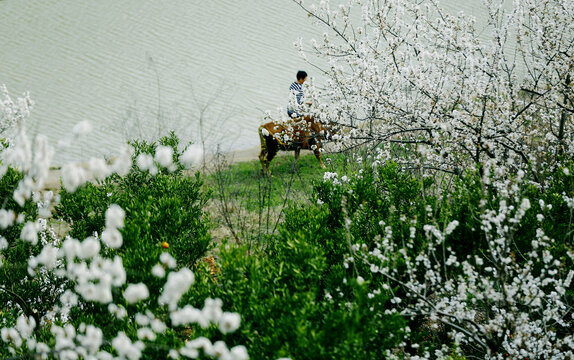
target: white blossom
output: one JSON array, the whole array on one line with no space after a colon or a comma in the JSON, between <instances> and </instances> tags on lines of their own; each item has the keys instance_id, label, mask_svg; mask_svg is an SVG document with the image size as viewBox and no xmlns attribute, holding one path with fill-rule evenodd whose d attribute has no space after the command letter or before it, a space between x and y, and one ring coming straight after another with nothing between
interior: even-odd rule
<instances>
[{"instance_id":1,"label":"white blossom","mask_svg":"<svg viewBox=\"0 0 574 360\"><path fill-rule=\"evenodd\" d=\"M62 181L63 185L68 192L73 192L79 187L85 183L87 179L87 174L84 168L78 165L74 164L67 164L62 167Z\"/></svg>"},{"instance_id":2,"label":"white blossom","mask_svg":"<svg viewBox=\"0 0 574 360\"><path fill-rule=\"evenodd\" d=\"M160 304L167 304L171 310L175 309L179 300L180 300L181 296L187 292L194 281L194 275L190 270L186 268L182 268L179 272L170 272L167 277L167 281L160 296L158 300Z\"/></svg>"},{"instance_id":3,"label":"white blossom","mask_svg":"<svg viewBox=\"0 0 574 360\"><path fill-rule=\"evenodd\" d=\"M129 284L125 291L123 295L127 302L131 304L143 300L147 299L149 296L149 291L146 285L142 283L136 284Z\"/></svg>"},{"instance_id":4,"label":"white blossom","mask_svg":"<svg viewBox=\"0 0 574 360\"><path fill-rule=\"evenodd\" d=\"M145 171L152 170L154 167L154 162L153 157L149 154L143 153L138 155L136 159L136 163L140 170Z\"/></svg>"},{"instance_id":5,"label":"white blossom","mask_svg":"<svg viewBox=\"0 0 574 360\"><path fill-rule=\"evenodd\" d=\"M96 256L99 252L101 248L100 243L96 238L92 237L87 237L80 245L77 254L80 259L90 259Z\"/></svg>"},{"instance_id":6,"label":"white blossom","mask_svg":"<svg viewBox=\"0 0 574 360\"><path fill-rule=\"evenodd\" d=\"M13 210L0 209L0 227L1 229L5 229L13 224L15 220L15 214Z\"/></svg>"},{"instance_id":7,"label":"white blossom","mask_svg":"<svg viewBox=\"0 0 574 360\"><path fill-rule=\"evenodd\" d=\"M121 234L117 229L113 228L108 228L103 231L101 237L102 240L108 247L113 248L119 248L121 247L123 243L123 239Z\"/></svg>"},{"instance_id":8,"label":"white blossom","mask_svg":"<svg viewBox=\"0 0 574 360\"><path fill-rule=\"evenodd\" d=\"M233 333L239 328L240 324L240 315L236 313L223 312L219 320L219 330L224 334Z\"/></svg>"},{"instance_id":9,"label":"white blossom","mask_svg":"<svg viewBox=\"0 0 574 360\"><path fill-rule=\"evenodd\" d=\"M174 258L167 252L163 252L160 256L160 262L169 268L172 269L176 267L176 262Z\"/></svg>"},{"instance_id":10,"label":"white blossom","mask_svg":"<svg viewBox=\"0 0 574 360\"><path fill-rule=\"evenodd\" d=\"M172 148L168 146L161 146L161 145L157 147L156 152L154 158L162 167L168 168L172 165L173 161L173 155L174 153Z\"/></svg>"},{"instance_id":11,"label":"white blossom","mask_svg":"<svg viewBox=\"0 0 574 360\"><path fill-rule=\"evenodd\" d=\"M110 175L111 171L104 159L96 158L90 158L88 165L88 169L92 177L97 180L103 180Z\"/></svg>"},{"instance_id":12,"label":"white blossom","mask_svg":"<svg viewBox=\"0 0 574 360\"><path fill-rule=\"evenodd\" d=\"M142 352L144 348L144 344L140 341L134 343L127 337L125 333L119 332L116 337L112 340L112 344L113 348L117 351L119 356L126 359L131 360L137 360L141 358Z\"/></svg>"},{"instance_id":13,"label":"white blossom","mask_svg":"<svg viewBox=\"0 0 574 360\"><path fill-rule=\"evenodd\" d=\"M180 158L181 163L185 166L189 167L199 165L203 159L203 148L197 144L193 144L186 149L183 153Z\"/></svg>"},{"instance_id":14,"label":"white blossom","mask_svg":"<svg viewBox=\"0 0 574 360\"><path fill-rule=\"evenodd\" d=\"M164 267L162 265L156 264L156 265L152 267L152 273L155 277L162 278L164 277L166 272L165 271Z\"/></svg>"},{"instance_id":15,"label":"white blossom","mask_svg":"<svg viewBox=\"0 0 574 360\"><path fill-rule=\"evenodd\" d=\"M20 236L22 240L32 243L32 245L36 245L38 241L38 235L39 227L37 223L35 222L30 222L30 221L25 224L23 228Z\"/></svg>"},{"instance_id":16,"label":"white blossom","mask_svg":"<svg viewBox=\"0 0 574 360\"><path fill-rule=\"evenodd\" d=\"M106 228L113 229L123 228L124 224L125 215L125 211L117 204L111 204L107 210L105 214L106 224Z\"/></svg>"}]
</instances>

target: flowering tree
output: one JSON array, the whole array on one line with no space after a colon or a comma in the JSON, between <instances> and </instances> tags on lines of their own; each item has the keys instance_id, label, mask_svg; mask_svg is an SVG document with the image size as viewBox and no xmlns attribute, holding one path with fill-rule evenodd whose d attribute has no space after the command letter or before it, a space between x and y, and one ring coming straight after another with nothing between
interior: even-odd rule
<instances>
[{"instance_id":1,"label":"flowering tree","mask_svg":"<svg viewBox=\"0 0 574 360\"><path fill-rule=\"evenodd\" d=\"M300 0L293 0L326 30L322 39L312 39L310 48L299 41L297 45L303 57L312 63L313 56L325 61L317 61L317 66L327 77L326 83L310 92L314 114L322 119L336 122L348 128L342 144L348 147L366 143L374 145L384 144L387 151L401 155L404 162L416 167L457 173L469 165L479 166L487 162L496 163L498 174L523 168L530 164L536 167L555 165L562 154L573 152L572 131L574 56L574 24L571 20L574 13L574 3L567 0L529 0L513 2L509 9L502 1L484 0L485 28L479 27L475 18L464 14L452 15L443 10L436 0L405 1L399 0L352 0L335 7L325 0L309 6Z\"/></svg>"},{"instance_id":2,"label":"flowering tree","mask_svg":"<svg viewBox=\"0 0 574 360\"><path fill-rule=\"evenodd\" d=\"M187 294L195 280L194 274L188 267L180 266L167 250L158 255L152 268L138 270L137 283L129 280L137 278L128 272L121 252L127 243L136 243L134 239L124 238L126 224L133 209L112 204L105 209L105 226L100 233L80 239L69 237L60 240L46 224L57 196L44 191L53 152L45 137L38 136L32 144L23 130L30 102L26 97L13 103L5 93L6 100L0 103L0 113L7 124L17 123L17 134L6 149L0 152L0 181L3 200L0 217L0 297L3 305L0 311L0 356L7 358L114 359L138 359L150 353L173 358L191 358L248 359L247 350L241 345L230 348L221 340L213 342L206 337L185 335L187 342L173 334L183 334L188 326L218 329L221 334L233 333L240 324L240 314L223 311L221 299L206 299L202 309L185 303ZM110 165L102 159L92 159L84 166L69 164L62 167L62 183L67 191L74 192L89 181L102 180L113 174L126 175L134 166L130 148L125 148ZM151 162L140 159L138 166L148 172L175 171L174 154L166 147L159 146ZM89 131L90 125L81 122L73 131L76 136ZM198 160L193 153L185 153L178 157L183 163ZM131 224L131 226L147 226L147 224Z\"/></svg>"},{"instance_id":3,"label":"flowering tree","mask_svg":"<svg viewBox=\"0 0 574 360\"><path fill-rule=\"evenodd\" d=\"M437 198L417 187L407 172L397 176L388 170L398 166L375 160L354 175L341 177L327 172L318 192L321 205L327 205L334 222L341 222L346 230L350 256L345 257L344 267L349 269L348 276L355 277L369 292L368 310L374 315L402 314L409 321L405 333L411 333L408 341L387 351L388 358L431 358L452 359L454 355L483 359L525 358L567 359L574 355L572 304L574 272L573 268L572 215L574 211L574 179L572 175L572 163L556 172L549 188L543 191L531 184L524 171L518 171L516 179L485 184L477 174L467 175L448 191ZM374 310L387 295L392 299L380 310Z\"/></svg>"}]
</instances>

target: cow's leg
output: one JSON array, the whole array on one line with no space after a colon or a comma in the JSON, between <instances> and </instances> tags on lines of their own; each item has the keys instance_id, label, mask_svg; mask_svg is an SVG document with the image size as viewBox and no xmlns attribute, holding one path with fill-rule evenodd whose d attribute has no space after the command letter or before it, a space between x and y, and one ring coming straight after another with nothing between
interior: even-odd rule
<instances>
[{"instance_id":1,"label":"cow's leg","mask_svg":"<svg viewBox=\"0 0 574 360\"><path fill-rule=\"evenodd\" d=\"M265 175L269 173L268 147L268 139L267 137L263 135L261 131L263 127L260 127L259 132L261 146L261 150L259 156L260 161L262 166L262 174Z\"/></svg>"},{"instance_id":2,"label":"cow's leg","mask_svg":"<svg viewBox=\"0 0 574 360\"><path fill-rule=\"evenodd\" d=\"M320 164L321 168L326 168L326 167L323 162L321 156L321 144L322 143L318 142L314 145L316 145L315 149L313 151L316 157Z\"/></svg>"},{"instance_id":3,"label":"cow's leg","mask_svg":"<svg viewBox=\"0 0 574 360\"><path fill-rule=\"evenodd\" d=\"M270 174L269 164L278 152L278 144L276 140L272 137L270 136L268 137L267 138L268 142L267 151L267 174Z\"/></svg>"}]
</instances>

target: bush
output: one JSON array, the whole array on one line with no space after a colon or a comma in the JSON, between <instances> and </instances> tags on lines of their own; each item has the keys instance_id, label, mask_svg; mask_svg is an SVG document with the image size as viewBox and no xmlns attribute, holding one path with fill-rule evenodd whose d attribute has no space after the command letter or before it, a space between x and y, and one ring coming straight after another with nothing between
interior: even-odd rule
<instances>
[{"instance_id":1,"label":"bush","mask_svg":"<svg viewBox=\"0 0 574 360\"><path fill-rule=\"evenodd\" d=\"M161 244L166 243L171 254L184 266L193 266L206 252L210 245L207 219L202 210L210 194L203 191L203 183L198 174L193 177L184 176L181 165L177 160L179 156L177 139L172 136L160 139L160 144L175 147L174 158L176 169L172 173L162 168L155 176L134 166L128 174L122 177L115 175L98 184L88 184L72 193L62 190L61 201L56 210L56 217L69 223L71 227L70 236L80 239L102 233L105 226L105 212L111 204L115 204L126 210L126 223L122 232L125 242L123 247L117 252L128 259L133 259L133 265L126 264L135 275L141 267L150 265L150 261L154 261L164 249ZM134 160L142 153L153 154L158 145L154 143L149 144L140 140L135 149Z\"/></svg>"},{"instance_id":2,"label":"bush","mask_svg":"<svg viewBox=\"0 0 574 360\"><path fill-rule=\"evenodd\" d=\"M181 308L182 298L194 282L194 275L190 270L209 248L208 226L202 208L207 198L199 176L185 177L177 161L178 155L173 156L166 146L171 146L175 155L178 144L173 134L160 140L160 145L139 142L136 150L156 151L155 157L145 153L154 163L144 171L134 166L124 177L114 174L95 184L82 185L78 179L85 178L86 173L76 167L68 167L63 182L78 191L72 192L63 190L56 214L71 225L71 235L61 241L52 234L43 219L37 220L36 204L27 199L30 193L16 189L39 180L36 170L20 172L8 168L0 183L1 194L5 200L0 218L2 242L0 271L6 275L1 278L0 298L4 304L15 305L0 312L2 326L0 356L17 356L71 358L160 358L202 355L213 358L216 353L238 360L247 360L247 352L241 345L228 349L225 342L212 343L206 338L197 338L214 330L230 334L239 327L239 315L222 311L222 302L216 299L206 299L202 310L188 304ZM100 161L98 174L112 172ZM46 215L45 203L41 210ZM10 211L16 209L16 218ZM36 193L33 199L40 201Z\"/></svg>"},{"instance_id":3,"label":"bush","mask_svg":"<svg viewBox=\"0 0 574 360\"><path fill-rule=\"evenodd\" d=\"M314 234L311 238L333 257L332 264L343 264L346 278L358 274L368 281L372 292L391 291L393 297L387 309L405 314L412 333L402 351L412 355L442 354L447 357L457 353L468 356L498 356L505 353L526 354L531 357L572 350L569 345L572 322L568 317L572 300L572 243L569 237L572 232L572 215L574 188L568 167L548 177L548 189L537 186L525 179L525 172L518 172L514 178L496 182L472 172L452 180L452 186L441 188L436 199L425 194L430 182L418 180L393 164L380 165L375 162L350 177L327 173L325 181L317 184L317 196L321 209L300 209L286 218L292 232L298 229ZM325 271L325 286L336 287L338 278ZM539 307L541 303L553 308L552 316ZM302 214L314 214L312 221Z\"/></svg>"},{"instance_id":4,"label":"bush","mask_svg":"<svg viewBox=\"0 0 574 360\"><path fill-rule=\"evenodd\" d=\"M36 204L30 200L26 201L22 207L14 200L13 194L23 177L20 173L12 168L8 168L6 174L0 178L0 199L3 199L3 207L0 211L1 222L0 227L0 303L4 304L0 313L2 317L8 317L14 319L22 312L38 321L50 311L58 301L58 297L64 289L65 282L48 272L43 273L40 279L35 278L29 271L28 260L39 255L40 249L33 243L36 241L44 245L55 242L53 234L47 231L46 219L36 220L38 213ZM24 226L30 226L36 229L41 228L41 234L34 240L22 241L21 236ZM36 231L30 236L34 238Z\"/></svg>"},{"instance_id":5,"label":"bush","mask_svg":"<svg viewBox=\"0 0 574 360\"><path fill-rule=\"evenodd\" d=\"M385 350L393 347L401 341L401 318L384 315L387 294L377 294L377 304L369 298L369 286L364 283L360 284L353 277L344 281L345 273L340 269L342 263L332 264L324 247L318 244L315 233L308 227L293 231L287 228L281 229L272 246L266 254L249 253L246 247L229 246L224 248L220 256L221 275L217 279L217 285L212 287L211 296L221 297L231 309L241 313L243 321L242 329L233 335L234 340L246 344L253 359L270 359L288 356L294 359L380 359ZM331 283L338 282L341 286L347 280L346 290L340 288L326 289L324 277L329 274ZM303 216L311 220L320 214L309 212Z\"/></svg>"}]
</instances>

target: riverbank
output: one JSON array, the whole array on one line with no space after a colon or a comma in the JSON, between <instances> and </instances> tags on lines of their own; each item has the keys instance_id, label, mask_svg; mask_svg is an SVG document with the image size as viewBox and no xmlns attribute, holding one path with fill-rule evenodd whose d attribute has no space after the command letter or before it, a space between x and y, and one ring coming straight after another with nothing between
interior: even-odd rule
<instances>
[{"instance_id":1,"label":"riverbank","mask_svg":"<svg viewBox=\"0 0 574 360\"><path fill-rule=\"evenodd\" d=\"M257 160L259 154L260 148L257 146L249 148L237 150L226 153L222 155L225 160L227 164L233 164L250 161ZM61 167L55 167L50 170L50 172L45 184L44 188L47 190L57 191L60 189L61 179ZM205 157L205 166L209 169L211 168L210 164L214 164L213 163L217 155L209 154Z\"/></svg>"}]
</instances>

